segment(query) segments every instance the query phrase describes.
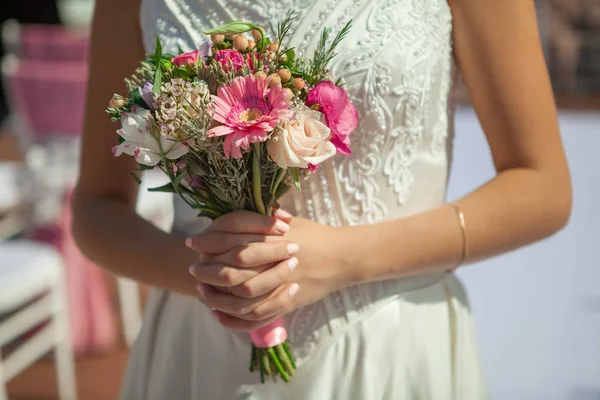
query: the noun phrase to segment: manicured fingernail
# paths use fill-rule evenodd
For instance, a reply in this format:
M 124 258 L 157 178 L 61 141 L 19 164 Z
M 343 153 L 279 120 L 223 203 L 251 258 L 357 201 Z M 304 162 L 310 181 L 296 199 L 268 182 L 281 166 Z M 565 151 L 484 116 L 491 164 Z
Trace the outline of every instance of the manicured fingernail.
M 280 218 L 285 219 L 289 219 L 293 218 L 293 215 L 286 211 L 281 209 L 277 209 L 274 214 L 274 216 Z
M 185 244 L 188 248 L 192 249 L 193 242 L 191 238 L 188 238 L 185 240 Z
M 190 265 L 188 269 L 189 273 L 194 276 L 195 276 L 196 267 L 195 263 L 194 265 Z
M 293 257 L 289 259 L 287 263 L 290 270 L 293 271 L 294 271 L 298 264 L 298 259 L 294 257 Z
M 293 243 L 292 243 L 287 246 L 287 248 L 288 254 L 291 256 L 295 254 L 299 251 L 299 247 L 297 244 Z
M 284 221 L 278 220 L 275 225 L 275 229 L 280 233 L 286 233 L 290 230 L 290 226 L 286 223 Z
M 202 284 L 198 284 L 197 287 L 198 290 L 202 297 L 203 296 L 205 295 L 205 289 L 203 285 Z
M 292 298 L 295 296 L 299 289 L 299 285 L 295 283 L 293 284 L 292 284 L 288 290 L 288 295 Z

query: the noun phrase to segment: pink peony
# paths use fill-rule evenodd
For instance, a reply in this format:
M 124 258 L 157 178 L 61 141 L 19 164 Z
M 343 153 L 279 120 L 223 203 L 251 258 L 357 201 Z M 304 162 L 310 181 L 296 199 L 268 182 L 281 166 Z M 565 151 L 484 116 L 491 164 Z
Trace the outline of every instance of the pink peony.
M 241 69 L 246 63 L 246 62 L 242 54 L 235 50 L 218 50 L 214 56 L 214 60 L 220 63 L 226 71 L 232 65 L 237 70 Z
M 266 141 L 269 134 L 280 121 L 289 121 L 293 116 L 293 112 L 289 110 L 290 104 L 289 90 L 283 90 L 281 84 L 274 85 L 268 88 L 268 77 L 260 75 L 256 77 L 252 75 L 244 77 L 236 77 L 230 85 L 223 84 L 218 88 L 217 96 L 212 96 L 214 107 L 213 119 L 222 124 L 208 131 L 208 137 L 226 136 L 224 144 L 224 151 L 227 158 L 230 154 L 235 158 L 242 158 L 242 150 L 248 150 L 251 143 Z
M 194 51 L 183 53 L 174 57 L 171 61 L 174 64 L 178 66 L 184 66 L 188 64 L 195 64 L 198 60 L 200 58 L 201 54 L 200 50 L 194 50 Z
M 358 122 L 358 112 L 352 104 L 346 92 L 343 88 L 336 86 L 330 81 L 323 81 L 316 85 L 309 93 L 305 104 L 310 107 L 314 105 L 319 105 L 318 110 L 324 114 L 328 126 L 331 130 L 333 136 L 331 141 L 335 146 L 338 153 L 348 155 L 351 153 L 349 136 L 357 126 Z

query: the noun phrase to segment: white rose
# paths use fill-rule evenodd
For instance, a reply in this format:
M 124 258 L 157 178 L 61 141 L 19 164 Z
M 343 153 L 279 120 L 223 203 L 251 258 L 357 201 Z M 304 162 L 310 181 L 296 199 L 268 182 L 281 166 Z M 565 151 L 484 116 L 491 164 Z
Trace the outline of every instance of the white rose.
M 267 146 L 270 157 L 282 168 L 294 167 L 303 168 L 308 168 L 309 164 L 317 165 L 328 159 L 336 154 L 336 149 L 330 140 L 332 136 L 331 131 L 322 121 L 324 121 L 324 115 L 317 111 L 308 110 L 297 112 L 294 119 L 289 122 L 284 122 L 278 136 L 268 141 Z

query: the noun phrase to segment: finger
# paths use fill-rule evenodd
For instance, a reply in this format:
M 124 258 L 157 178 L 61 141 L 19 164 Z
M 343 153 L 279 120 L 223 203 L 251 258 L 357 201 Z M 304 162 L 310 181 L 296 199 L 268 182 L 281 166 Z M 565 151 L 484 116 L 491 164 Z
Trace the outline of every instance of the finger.
M 282 262 L 271 268 L 265 270 L 261 273 L 256 275 L 240 284 L 236 285 L 230 289 L 235 296 L 245 298 L 254 298 L 272 291 L 287 282 L 298 264 L 298 259 L 294 257 Z
M 239 247 L 220 255 L 205 255 L 203 262 L 205 263 L 229 265 L 242 268 L 253 268 L 262 265 L 282 261 L 294 255 L 299 251 L 299 245 L 285 241 L 277 241 L 279 242 L 257 243 L 250 243 Z
M 269 319 L 261 321 L 251 321 L 242 319 L 223 313 L 219 311 L 213 311 L 213 314 L 221 324 L 225 327 L 233 330 L 240 331 L 250 332 L 255 330 L 261 327 L 269 324 L 275 321 L 279 316 L 275 316 Z
M 236 234 L 217 231 L 216 232 L 209 231 L 196 235 L 190 236 L 186 241 L 186 245 L 192 249 L 200 253 L 211 254 L 221 254 L 231 250 L 237 247 L 252 243 L 260 243 L 278 241 L 284 240 L 282 236 L 267 235 L 259 234 Z
M 248 313 L 240 315 L 228 315 L 233 318 L 234 316 L 235 320 L 228 318 L 228 322 L 232 324 L 236 324 L 236 320 L 262 322 L 273 320 L 279 316 L 284 315 L 291 311 L 293 307 L 292 300 L 298 291 L 300 286 L 294 282 L 293 284 L 287 285 L 284 290 L 280 290 L 278 294 L 257 307 L 252 311 Z
M 241 285 L 254 278 L 267 269 L 271 268 L 275 265 L 275 263 L 262 265 L 254 268 L 238 268 L 221 264 L 195 264 L 190 267 L 189 271 L 198 280 L 209 285 L 224 287 L 231 287 Z
M 290 224 L 293 218 L 293 215 L 286 211 L 281 209 L 275 209 L 273 212 L 273 216 L 276 218 L 285 222 L 288 224 Z
M 239 315 L 246 314 L 253 311 L 257 306 L 267 299 L 272 294 L 270 293 L 251 299 L 240 298 L 228 293 L 223 293 L 204 283 L 198 283 L 198 289 L 201 296 L 209 307 L 233 315 Z
M 241 210 L 226 214 L 213 222 L 208 229 L 211 231 L 219 231 L 233 233 L 247 233 L 271 235 L 281 235 L 287 233 L 290 229 L 289 225 L 283 221 L 271 216 L 264 216 L 254 212 Z

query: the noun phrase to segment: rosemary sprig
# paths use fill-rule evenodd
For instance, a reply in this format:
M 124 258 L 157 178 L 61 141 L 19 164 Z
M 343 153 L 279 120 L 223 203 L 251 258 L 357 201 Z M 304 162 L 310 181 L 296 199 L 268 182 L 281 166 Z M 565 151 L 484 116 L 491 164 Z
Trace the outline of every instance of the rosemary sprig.
M 282 49 L 284 41 L 290 30 L 292 25 L 292 21 L 297 18 L 299 14 L 295 11 L 289 9 L 285 17 L 282 21 L 278 23 L 277 34 L 277 41 Z
M 336 48 L 349 32 L 352 26 L 352 21 L 351 19 L 335 37 L 329 47 L 326 46 L 332 29 L 324 28 L 317 46 L 315 50 L 312 62 L 312 66 L 309 83 L 312 85 L 326 78 L 327 72 L 327 67 L 329 63 L 336 55 Z

